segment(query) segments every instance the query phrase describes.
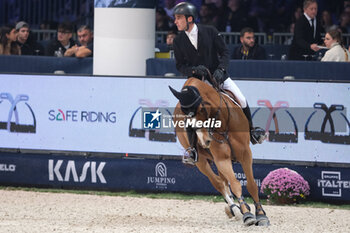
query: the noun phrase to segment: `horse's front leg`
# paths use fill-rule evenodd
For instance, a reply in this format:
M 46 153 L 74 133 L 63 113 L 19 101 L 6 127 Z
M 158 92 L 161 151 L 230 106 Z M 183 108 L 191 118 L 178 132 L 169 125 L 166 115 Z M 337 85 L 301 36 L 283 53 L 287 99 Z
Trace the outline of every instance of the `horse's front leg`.
M 258 187 L 255 181 L 253 173 L 252 162 L 252 155 L 251 151 L 249 147 L 248 146 L 244 152 L 245 153 L 240 162 L 243 170 L 246 176 L 247 182 L 247 189 L 254 201 L 256 218 L 257 222 L 257 225 L 264 226 L 268 226 L 270 223 L 265 211 L 264 210 L 259 200 Z
M 213 154 L 215 165 L 217 166 L 218 170 L 230 184 L 231 190 L 233 194 L 237 197 L 240 208 L 243 215 L 243 221 L 245 225 L 250 225 L 255 224 L 256 221 L 255 216 L 250 213 L 250 209 L 248 205 L 244 200 L 242 194 L 242 188 L 240 182 L 236 178 L 233 170 L 230 149 L 228 145 L 223 143 L 212 142 L 211 149 L 211 153 Z
M 226 214 L 227 214 L 231 219 L 234 215 L 236 220 L 242 219 L 241 218 L 242 214 L 241 216 L 240 210 L 238 206 L 234 204 L 231 191 L 230 192 L 229 186 L 227 181 L 223 179 L 223 176 L 215 174 L 210 165 L 208 161 L 206 156 L 210 156 L 202 147 L 198 147 L 199 157 L 197 164 L 196 162 L 196 165 L 200 172 L 204 174 L 209 180 L 213 186 L 217 191 L 221 193 L 225 200 L 228 205 L 225 209 Z
M 235 204 L 234 200 L 234 196 L 231 191 L 230 188 L 229 182 L 226 180 L 222 173 L 218 172 L 220 177 L 224 180 L 225 186 L 225 194 L 223 195 L 228 206 L 225 207 L 225 212 L 229 218 L 235 217 L 236 220 L 238 220 L 242 219 L 242 215 L 239 206 Z

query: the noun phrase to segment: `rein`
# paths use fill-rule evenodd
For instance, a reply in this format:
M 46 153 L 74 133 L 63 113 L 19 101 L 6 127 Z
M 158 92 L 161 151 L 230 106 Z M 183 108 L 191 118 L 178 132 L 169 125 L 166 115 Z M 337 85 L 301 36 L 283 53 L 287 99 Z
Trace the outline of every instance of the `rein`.
M 218 109 L 215 115 L 215 119 L 218 119 L 220 112 L 221 114 L 222 102 L 224 102 L 228 111 L 228 117 L 226 126 L 226 131 L 222 132 L 217 132 L 213 131 L 215 130 L 214 127 L 210 127 L 208 131 L 209 131 L 209 137 L 219 143 L 223 143 L 227 142 L 229 145 L 232 152 L 232 147 L 228 139 L 228 126 L 230 122 L 230 113 L 227 101 L 223 98 L 223 96 L 220 92 L 221 89 L 219 85 L 216 81 L 211 74 L 211 73 L 207 68 L 208 77 L 209 75 L 209 80 L 213 85 L 214 88 L 218 94 L 220 98 L 220 104 Z M 202 101 L 201 106 L 202 104 L 202 108 L 204 108 L 206 114 L 206 118 L 209 119 L 209 115 L 204 105 L 209 103 L 205 101 Z M 215 132 L 216 134 L 218 134 L 224 138 L 221 140 L 214 137 Z M 205 81 L 205 77 L 203 75 L 202 79 L 203 83 Z

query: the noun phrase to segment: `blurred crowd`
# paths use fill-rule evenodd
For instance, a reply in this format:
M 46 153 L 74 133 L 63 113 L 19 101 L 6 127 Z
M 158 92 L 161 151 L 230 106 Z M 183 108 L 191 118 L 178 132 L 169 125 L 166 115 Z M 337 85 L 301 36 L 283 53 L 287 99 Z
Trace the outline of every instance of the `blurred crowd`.
M 58 56 L 69 56 L 84 57 L 93 55 L 93 32 L 89 24 L 80 22 L 93 22 L 93 1 L 81 0 L 74 1 L 70 0 L 59 0 L 55 3 L 59 8 L 65 1 L 69 3 L 63 9 L 72 9 L 62 14 L 65 17 L 59 17 L 54 21 L 46 20 L 40 21 L 36 19 L 32 21 L 41 22 L 33 25 L 33 22 L 28 22 L 21 21 L 21 10 L 12 12 L 7 12 L 7 21 L 0 29 L 0 54 L 35 55 Z M 196 18 L 196 23 L 201 24 L 212 25 L 222 32 L 241 32 L 248 28 L 253 32 L 262 32 L 266 33 L 281 32 L 287 32 L 294 33 L 295 22 L 302 17 L 304 12 L 303 5 L 304 0 L 187 0 L 197 8 L 198 15 Z M 327 32 L 333 29 L 337 29 L 341 33 L 350 33 L 350 0 L 317 0 L 318 12 L 317 17 L 322 26 L 323 32 Z M 167 44 L 171 51 L 171 42 L 176 35 L 176 29 L 173 12 L 175 5 L 185 0 L 159 0 L 157 3 L 155 25 L 157 31 L 171 31 Z M 53 29 L 58 33 L 54 38 L 48 36 L 37 42 L 30 30 L 32 25 L 33 28 L 48 29 Z M 15 0 L 0 0 L 1 5 L 5 1 L 7 5 L 2 7 L 12 7 L 17 10 L 22 8 L 18 6 L 19 1 Z M 241 45 L 245 41 L 245 37 L 241 34 Z M 283 43 L 288 46 L 293 42 L 290 40 Z M 73 35 L 77 35 L 77 41 L 73 40 Z M 83 25 L 79 28 L 72 25 Z M 4 14 L 0 19 L 5 20 Z M 26 3 L 35 1 L 36 0 L 30 0 Z M 238 57 L 243 57 L 238 52 Z M 80 18 L 79 14 L 85 16 Z M 246 44 L 249 45 L 248 38 Z M 81 20 L 88 18 L 90 20 Z
M 87 25 L 82 25 L 75 31 L 73 24 L 69 22 L 64 22 L 58 25 L 56 37 L 48 40 L 39 42 L 34 38 L 32 33 L 30 33 L 30 26 L 26 21 L 21 21 L 16 24 L 9 24 L 0 28 L 0 55 L 40 55 L 62 57 L 76 57 L 81 58 L 93 56 L 93 30 Z M 76 33 L 78 39 L 76 42 L 73 38 L 73 33 Z
M 199 14 L 197 19 L 197 23 L 215 26 L 220 32 L 240 32 L 243 28 L 248 27 L 252 28 L 256 32 L 263 32 L 267 33 L 280 32 L 293 32 L 295 23 L 303 15 L 303 0 L 188 0 L 197 7 Z M 318 0 L 318 16 L 321 21 L 322 25 L 326 31 L 339 27 L 342 33 L 350 33 L 350 0 Z M 160 0 L 158 6 L 156 14 L 156 31 L 166 31 L 175 29 L 173 21 L 173 9 L 176 4 L 183 1 L 175 0 Z

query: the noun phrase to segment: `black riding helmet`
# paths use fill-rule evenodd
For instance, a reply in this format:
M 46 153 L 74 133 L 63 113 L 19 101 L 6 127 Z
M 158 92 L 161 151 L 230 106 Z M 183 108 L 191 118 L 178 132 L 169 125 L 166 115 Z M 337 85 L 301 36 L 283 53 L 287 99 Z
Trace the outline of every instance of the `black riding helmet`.
M 197 18 L 197 12 L 196 8 L 193 4 L 186 2 L 182 2 L 178 4 L 177 4 L 174 9 L 174 15 L 176 14 L 188 16 L 192 16 L 194 20 Z
M 188 17 L 192 16 L 193 18 L 193 24 L 197 16 L 197 12 L 196 8 L 193 4 L 186 2 L 181 2 L 176 5 L 174 9 L 174 15 L 178 14 L 179 15 L 185 15 L 187 23 L 188 25 Z M 188 26 L 187 27 L 188 29 Z

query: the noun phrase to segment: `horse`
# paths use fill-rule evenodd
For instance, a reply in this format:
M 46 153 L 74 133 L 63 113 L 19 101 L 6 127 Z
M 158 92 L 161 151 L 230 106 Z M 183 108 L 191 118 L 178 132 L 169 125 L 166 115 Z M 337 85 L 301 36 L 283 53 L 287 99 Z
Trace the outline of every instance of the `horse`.
M 236 221 L 242 219 L 244 225 L 248 226 L 252 225 L 267 226 L 270 224 L 269 220 L 260 202 L 258 192 L 258 187 L 254 179 L 252 165 L 252 153 L 250 147 L 250 138 L 249 123 L 240 106 L 231 101 L 229 97 L 205 82 L 197 78 L 191 77 L 185 83 L 180 93 L 169 86 L 172 93 L 179 101 L 176 106 L 173 115 L 174 122 L 186 122 L 183 124 L 177 124 L 175 130 L 179 141 L 185 150 L 191 147 L 190 137 L 188 131 L 190 126 L 195 133 L 196 137 L 194 144 L 197 149 L 198 159 L 195 165 L 209 180 L 216 190 L 221 193 L 227 203 L 225 207 L 225 211 L 229 218 L 235 217 Z M 255 209 L 255 217 L 250 211 L 250 207 L 244 200 L 242 193 L 242 188 L 240 182 L 236 179 L 232 164 L 232 160 L 240 163 L 246 176 L 247 182 L 247 189 L 254 201 Z M 212 170 L 211 165 L 212 161 L 218 169 L 218 175 Z M 193 125 L 185 127 L 188 122 Z M 234 202 L 236 197 L 238 205 Z M 209 122 L 214 120 L 216 124 Z

